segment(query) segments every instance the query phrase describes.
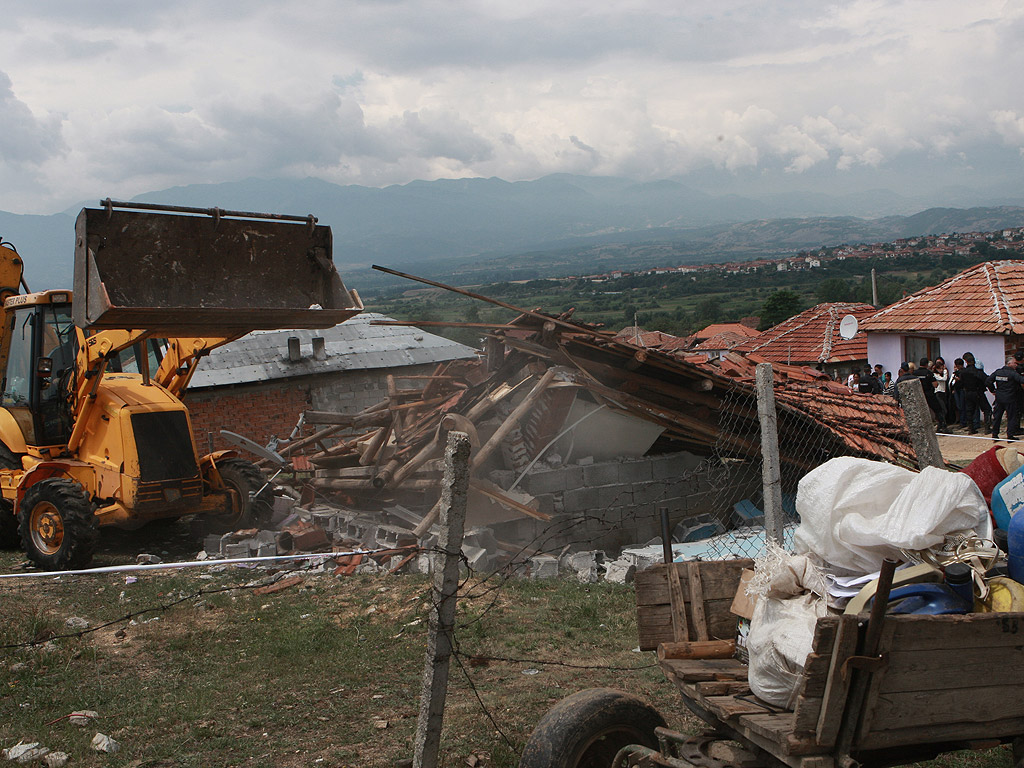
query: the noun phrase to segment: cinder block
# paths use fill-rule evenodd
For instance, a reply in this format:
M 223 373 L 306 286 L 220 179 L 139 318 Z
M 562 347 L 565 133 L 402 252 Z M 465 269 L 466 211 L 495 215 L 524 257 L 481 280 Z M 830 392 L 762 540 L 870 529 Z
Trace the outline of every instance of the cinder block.
M 669 493 L 670 489 L 663 484 L 650 482 L 648 483 L 640 483 L 632 486 L 632 499 L 634 505 L 639 505 L 655 503 L 664 503 L 666 499 L 670 497 Z
M 602 501 L 602 496 L 599 489 L 591 487 L 566 490 L 563 495 L 563 502 L 565 511 L 569 513 L 586 511 L 603 506 Z
M 538 511 L 544 514 L 552 515 L 556 514 L 555 496 L 551 494 L 536 495 L 535 497 L 538 502 Z
M 605 580 L 612 583 L 628 584 L 632 583 L 637 569 L 636 565 L 624 561 L 620 559 L 607 564 L 605 572 Z
M 522 484 L 527 492 L 533 495 L 558 492 L 566 489 L 566 474 L 561 469 L 543 471 L 531 472 L 524 477 Z
M 557 558 L 549 555 L 538 555 L 530 558 L 530 577 L 533 579 L 549 579 L 557 577 L 559 572 L 559 563 Z
M 602 508 L 615 506 L 624 507 L 630 507 L 635 503 L 633 491 L 633 486 L 617 484 L 596 489 L 599 495 L 600 505 Z
M 224 545 L 222 552 L 223 555 L 228 558 L 245 558 L 251 556 L 249 545 L 246 541 L 239 543 L 232 543 Z
M 565 489 L 585 487 L 584 467 L 580 466 L 572 465 L 570 466 L 562 467 L 560 471 L 563 473 L 565 480 Z
M 589 466 L 583 467 L 584 486 L 591 487 L 612 485 L 619 482 L 619 466 L 618 462 L 604 462 Z
M 619 466 L 619 481 L 623 483 L 637 483 L 651 481 L 653 477 L 652 461 L 648 459 L 640 459 L 642 460 L 624 461 Z
M 699 466 L 701 462 L 700 457 L 688 452 L 680 452 L 652 458 L 652 470 L 654 479 L 679 478 L 692 474 Z

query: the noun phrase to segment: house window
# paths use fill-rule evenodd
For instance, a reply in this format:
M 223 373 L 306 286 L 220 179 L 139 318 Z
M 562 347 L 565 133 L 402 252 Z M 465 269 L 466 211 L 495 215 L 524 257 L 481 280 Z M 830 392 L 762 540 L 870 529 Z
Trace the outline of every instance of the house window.
M 916 364 L 924 357 L 933 362 L 937 356 L 941 355 L 939 338 L 925 337 L 907 336 L 905 339 L 905 360 L 912 362 Z

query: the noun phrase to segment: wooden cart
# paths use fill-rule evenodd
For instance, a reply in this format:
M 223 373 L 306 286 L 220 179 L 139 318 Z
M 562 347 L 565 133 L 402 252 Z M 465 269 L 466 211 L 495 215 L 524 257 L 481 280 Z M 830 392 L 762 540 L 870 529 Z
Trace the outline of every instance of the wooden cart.
M 759 700 L 748 688 L 746 665 L 734 659 L 660 660 L 665 676 L 677 686 L 687 707 L 710 726 L 710 732 L 694 739 L 667 729 L 657 713 L 631 696 L 617 701 L 611 692 L 584 692 L 557 705 L 541 723 L 524 752 L 521 768 L 574 768 L 578 766 L 744 768 L 759 766 L 802 768 L 846 768 L 902 764 L 931 758 L 945 751 L 986 748 L 1013 742 L 1015 766 L 1024 768 L 1024 613 L 982 613 L 957 616 L 884 616 L 875 653 L 864 654 L 867 615 L 828 616 L 818 620 L 805 674 L 794 710 L 782 710 Z M 640 648 L 655 651 L 664 642 L 735 637 L 736 617 L 729 611 L 743 570 L 752 566 L 749 560 L 659 565 L 636 575 L 636 591 Z M 543 740 L 534 739 L 546 721 L 573 735 L 574 748 L 544 749 Z M 647 733 L 622 749 L 623 741 L 647 729 Z M 614 701 L 617 715 L 606 714 Z

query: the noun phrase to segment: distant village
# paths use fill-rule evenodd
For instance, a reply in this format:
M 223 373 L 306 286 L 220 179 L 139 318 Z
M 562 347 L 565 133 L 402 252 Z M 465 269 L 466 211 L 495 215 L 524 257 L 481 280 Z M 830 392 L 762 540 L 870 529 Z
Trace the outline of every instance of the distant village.
M 669 267 L 655 267 L 636 271 L 614 270 L 609 273 L 577 276 L 564 279 L 581 279 L 599 282 L 633 276 L 679 274 L 717 273 L 724 275 L 749 274 L 768 269 L 781 272 L 808 270 L 821 268 L 830 262 L 857 259 L 897 259 L 922 256 L 942 257 L 948 255 L 965 256 L 984 249 L 993 254 L 992 258 L 999 258 L 999 251 L 1016 251 L 1024 247 L 1024 227 L 990 232 L 969 232 L 902 238 L 890 242 L 823 247 L 812 251 L 800 251 L 794 255 L 745 261 L 712 263 Z

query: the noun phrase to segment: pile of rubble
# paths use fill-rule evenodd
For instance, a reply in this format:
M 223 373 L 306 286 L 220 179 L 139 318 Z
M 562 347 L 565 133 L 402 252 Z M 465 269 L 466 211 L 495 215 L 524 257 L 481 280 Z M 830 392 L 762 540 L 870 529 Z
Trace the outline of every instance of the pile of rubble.
M 668 508 L 674 524 L 707 514 L 727 528 L 735 523 L 734 506 L 759 494 L 759 469 L 738 479 L 736 467 L 759 468 L 760 428 L 749 362 L 728 361 L 721 367 L 639 347 L 592 326 L 571 322 L 571 310 L 557 317 L 519 309 L 521 315 L 509 323 L 485 329 L 486 354 L 477 361 L 444 363 L 429 375 L 388 378 L 388 398 L 357 413 L 306 411 L 305 422 L 317 431 L 278 449 L 290 463 L 276 482 L 288 482 L 305 515 L 275 532 L 255 532 L 207 543 L 208 551 L 229 555 L 332 545 L 393 549 L 415 546 L 428 549 L 439 511 L 444 448 L 449 430 L 468 433 L 472 446 L 468 528 L 488 531 L 486 541 L 468 547 L 485 570 L 537 559 L 534 569 L 547 573 L 563 551 L 616 551 L 659 535 L 658 509 Z M 854 455 L 908 461 L 913 455 L 900 409 L 879 400 L 869 442 L 863 429 L 826 418 L 821 405 L 836 394 L 804 369 L 787 370 L 782 366 L 776 381 L 800 383 L 790 394 L 780 394 L 779 429 L 783 475 L 795 478 L 835 455 Z

